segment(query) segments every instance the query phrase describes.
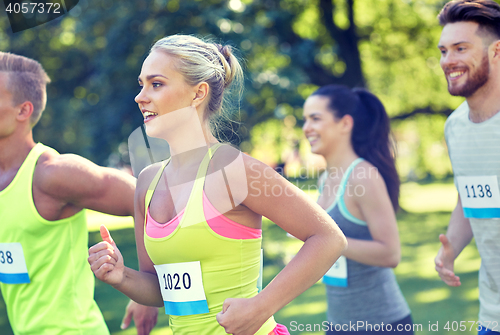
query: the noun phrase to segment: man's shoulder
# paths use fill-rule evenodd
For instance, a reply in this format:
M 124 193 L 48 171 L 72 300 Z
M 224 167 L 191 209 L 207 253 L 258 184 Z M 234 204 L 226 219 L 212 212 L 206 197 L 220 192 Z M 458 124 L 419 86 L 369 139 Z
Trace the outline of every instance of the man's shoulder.
M 447 123 L 451 122 L 465 118 L 468 119 L 469 107 L 467 101 L 465 101 L 457 107 L 449 116 L 447 120 Z
M 40 156 L 37 162 L 34 173 L 34 184 L 41 190 L 49 194 L 58 193 L 58 190 L 62 187 L 70 186 L 73 182 L 82 175 L 94 174 L 98 171 L 94 170 L 97 166 L 87 159 L 81 156 L 74 154 L 60 154 L 54 150 L 45 150 Z
M 61 173 L 68 169 L 77 168 L 84 163 L 86 159 L 80 156 L 73 154 L 60 154 L 53 150 L 45 150 L 40 156 L 37 162 L 36 166 L 35 171 L 40 177 L 47 178 L 53 176 L 54 174 Z
M 469 116 L 469 107 L 466 101 L 464 101 L 461 105 L 450 114 L 445 123 L 445 135 L 454 127 L 462 123 L 462 124 L 468 122 Z

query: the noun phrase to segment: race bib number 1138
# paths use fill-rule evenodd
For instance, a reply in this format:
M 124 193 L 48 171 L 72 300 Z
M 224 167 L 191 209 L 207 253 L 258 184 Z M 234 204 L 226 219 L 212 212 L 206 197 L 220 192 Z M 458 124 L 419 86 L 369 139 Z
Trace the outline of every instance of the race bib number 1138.
M 469 218 L 500 218 L 500 195 L 497 176 L 462 176 L 457 178 L 458 189 L 464 213 L 464 217 Z

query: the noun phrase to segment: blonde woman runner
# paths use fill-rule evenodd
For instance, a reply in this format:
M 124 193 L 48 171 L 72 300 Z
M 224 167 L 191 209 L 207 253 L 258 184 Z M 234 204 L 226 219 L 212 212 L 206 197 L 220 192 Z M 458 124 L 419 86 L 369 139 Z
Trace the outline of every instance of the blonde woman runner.
M 216 119 L 220 114 L 228 89 L 237 88 L 242 78 L 242 70 L 230 47 L 203 41 L 192 36 L 174 35 L 159 40 L 152 48 L 142 67 L 138 82 L 142 88 L 135 100 L 143 114 L 148 136 L 165 138 L 171 148 L 171 159 L 145 168 L 137 179 L 135 227 L 140 266 L 140 272 L 125 267 L 120 252 L 104 228 L 102 232 L 104 241 L 89 249 L 89 262 L 96 276 L 141 304 L 165 307 L 174 334 L 288 334 L 286 327 L 276 324 L 272 315 L 319 280 L 340 255 L 346 244 L 344 237 L 332 219 L 303 193 L 269 167 L 229 145 L 220 143 L 212 134 L 211 128 L 217 128 Z M 260 266 L 262 215 L 305 242 L 298 255 L 259 293 L 257 287 Z

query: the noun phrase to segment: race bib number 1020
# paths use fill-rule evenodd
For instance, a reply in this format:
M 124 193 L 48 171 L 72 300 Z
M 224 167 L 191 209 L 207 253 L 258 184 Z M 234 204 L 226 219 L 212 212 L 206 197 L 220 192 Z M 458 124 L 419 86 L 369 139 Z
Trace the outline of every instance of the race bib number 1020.
M 25 284 L 30 283 L 30 279 L 28 273 L 26 263 L 24 256 L 22 245 L 19 243 L 0 243 L 0 282 L 7 284 Z
M 196 262 L 174 263 L 170 264 L 156 265 L 155 266 L 165 307 L 165 314 L 180 316 L 209 313 L 209 310 L 204 290 L 200 262 Z
M 457 178 L 458 189 L 464 213 L 464 217 L 469 218 L 500 218 L 500 195 L 497 176 L 462 176 Z

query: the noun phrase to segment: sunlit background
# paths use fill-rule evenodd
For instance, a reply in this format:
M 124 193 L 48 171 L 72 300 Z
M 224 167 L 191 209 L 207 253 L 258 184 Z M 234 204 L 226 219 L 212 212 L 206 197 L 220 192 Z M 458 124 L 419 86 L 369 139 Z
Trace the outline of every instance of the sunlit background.
M 34 139 L 63 152 L 77 153 L 99 164 L 127 169 L 129 164 L 128 137 L 143 121 L 134 99 L 139 90 L 137 79 L 141 65 L 151 45 L 161 37 L 177 33 L 211 37 L 216 41 L 234 46 L 245 67 L 245 88 L 240 102 L 229 106 L 236 123 L 230 123 L 232 130 L 221 135 L 248 153 L 273 167 L 284 166 L 286 176 L 314 198 L 316 177 L 324 166 L 322 158 L 311 154 L 309 145 L 302 134 L 302 104 L 317 87 L 331 83 L 367 87 L 382 100 L 392 120 L 392 129 L 397 148 L 397 166 L 402 181 L 401 210 L 398 216 L 404 258 L 395 271 L 404 294 L 412 309 L 414 321 L 423 325 L 423 334 L 430 334 L 428 323 L 477 319 L 477 271 L 481 262 L 473 245 L 465 249 L 456 265 L 463 283 L 461 288 L 449 288 L 440 281 L 434 270 L 433 260 L 439 247 L 438 234 L 445 232 L 450 213 L 457 198 L 443 134 L 445 119 L 464 99 L 449 96 L 439 62 L 440 53 L 437 47 L 440 31 L 436 16 L 445 1 L 428 0 L 168 0 L 81 0 L 68 14 L 40 26 L 13 34 L 4 7 L 0 3 L 0 49 L 33 58 L 41 62 L 53 81 L 48 87 L 48 104 L 41 120 L 34 130 Z M 298 250 L 300 244 L 267 220 L 264 224 L 265 280 L 269 281 Z M 277 314 L 276 319 L 287 326 L 294 320 L 304 323 L 320 323 L 325 320 L 324 284 L 317 284 Z M 129 249 L 130 267 L 136 263 L 131 219 L 106 216 L 94 212 L 88 214 L 91 244 L 99 239 L 95 230 L 103 221 L 115 230 L 116 240 Z M 97 282 L 96 297 L 113 334 L 134 334 L 135 330 L 119 331 L 126 298 L 107 286 Z M 0 304 L 0 334 L 11 334 L 3 304 Z M 171 334 L 164 316 L 154 334 Z

